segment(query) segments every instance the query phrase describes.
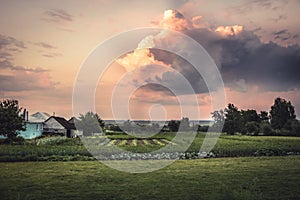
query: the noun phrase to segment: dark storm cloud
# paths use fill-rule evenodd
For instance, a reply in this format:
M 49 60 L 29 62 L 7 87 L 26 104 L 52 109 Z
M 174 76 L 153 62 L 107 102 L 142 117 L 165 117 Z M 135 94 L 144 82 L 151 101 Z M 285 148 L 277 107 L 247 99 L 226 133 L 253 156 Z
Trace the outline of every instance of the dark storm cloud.
M 237 35 L 233 36 L 223 36 L 207 29 L 193 29 L 184 32 L 188 35 L 200 43 L 208 52 L 217 64 L 220 70 L 221 74 L 226 86 L 235 90 L 244 91 L 239 89 L 241 86 L 238 84 L 247 84 L 241 88 L 247 88 L 246 85 L 257 85 L 261 91 L 287 91 L 296 89 L 300 89 L 300 47 L 297 45 L 284 47 L 274 43 L 262 43 L 253 31 L 244 31 Z M 191 84 L 196 93 L 206 93 L 207 89 L 204 81 L 197 71 L 186 61 L 173 55 L 168 55 L 168 53 L 155 50 L 151 50 L 157 60 L 163 61 L 171 66 L 182 74 Z M 180 84 L 177 80 L 176 75 L 168 72 L 161 77 L 161 82 L 167 82 L 170 84 L 176 84 L 180 89 Z M 284 29 L 273 33 L 274 35 L 285 36 L 289 31 Z M 283 40 L 287 37 L 280 37 Z M 237 88 L 233 88 L 238 85 Z
M 174 54 L 162 50 L 154 49 L 150 49 L 156 59 L 165 63 L 169 65 L 178 72 L 183 75 L 185 79 L 189 81 L 195 93 L 208 93 L 208 88 L 203 78 L 195 68 L 186 60 Z M 214 60 L 216 64 L 220 67 L 219 57 L 220 51 L 220 45 L 216 43 L 220 39 L 220 35 L 207 29 L 201 28 L 203 29 L 196 29 L 188 30 L 184 32 L 191 37 L 201 44 L 210 54 L 210 55 Z M 160 82 L 166 85 L 170 85 L 174 86 L 180 94 L 187 94 L 185 82 L 181 82 L 179 78 L 180 78 L 178 74 L 171 72 L 165 72 L 161 78 Z M 201 63 L 198 65 L 201 66 Z M 217 88 L 214 88 L 215 91 Z
M 266 91 L 286 91 L 300 88 L 300 49 L 298 45 L 285 47 L 279 45 L 271 42 L 266 44 L 259 41 L 257 35 L 245 32 L 240 35 L 247 33 L 249 37 L 225 38 L 217 41 L 222 48 L 220 64 L 221 62 L 221 72 L 225 83 L 230 83 L 234 80 L 245 80 L 246 84 L 258 85 L 261 90 Z M 277 35 L 283 34 L 287 32 L 286 30 L 277 31 Z
M 73 16 L 65 11 L 66 10 L 60 9 L 51 9 L 47 10 L 43 13 L 44 15 L 45 16 L 41 19 L 48 22 L 59 22 L 63 21 L 70 22 L 74 20 L 74 16 Z
M 175 88 L 178 95 L 179 94 L 184 94 L 187 92 L 186 89 L 186 84 L 182 79 L 180 75 L 178 74 L 180 74 L 190 83 L 195 93 L 207 93 L 208 91 L 207 87 L 202 77 L 199 73 L 189 62 L 182 58 L 172 53 L 161 50 L 155 49 L 151 49 L 151 52 L 155 55 L 155 59 L 162 61 L 167 64 L 168 64 L 179 73 L 171 72 L 164 72 L 161 77 L 156 76 L 155 80 L 161 84 L 163 84 L 169 87 L 170 88 Z M 160 87 L 160 86 L 161 85 L 157 84 L 150 87 L 150 89 L 152 89 L 156 91 L 160 91 L 164 90 L 164 87 Z M 148 81 L 151 82 L 152 80 Z

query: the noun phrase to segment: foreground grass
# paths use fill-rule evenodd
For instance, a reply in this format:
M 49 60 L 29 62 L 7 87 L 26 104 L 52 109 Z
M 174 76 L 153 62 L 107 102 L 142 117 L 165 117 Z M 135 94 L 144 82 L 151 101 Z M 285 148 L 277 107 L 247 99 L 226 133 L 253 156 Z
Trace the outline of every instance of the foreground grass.
M 1 199 L 114 199 L 300 199 L 300 156 L 289 156 L 279 157 L 263 157 L 225 158 L 190 160 L 180 160 L 165 168 L 154 172 L 143 174 L 131 174 L 117 171 L 109 168 L 97 161 L 83 162 L 38 162 L 0 163 L 0 195 Z

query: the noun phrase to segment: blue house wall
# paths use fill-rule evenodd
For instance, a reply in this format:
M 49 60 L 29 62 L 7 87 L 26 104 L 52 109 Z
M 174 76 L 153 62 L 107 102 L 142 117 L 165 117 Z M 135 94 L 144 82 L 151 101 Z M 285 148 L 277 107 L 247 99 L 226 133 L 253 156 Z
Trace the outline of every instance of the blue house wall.
M 25 124 L 26 130 L 24 131 L 20 131 L 18 132 L 19 136 L 21 136 L 25 139 L 31 139 L 41 136 L 43 131 L 43 123 L 39 122 L 25 122 Z

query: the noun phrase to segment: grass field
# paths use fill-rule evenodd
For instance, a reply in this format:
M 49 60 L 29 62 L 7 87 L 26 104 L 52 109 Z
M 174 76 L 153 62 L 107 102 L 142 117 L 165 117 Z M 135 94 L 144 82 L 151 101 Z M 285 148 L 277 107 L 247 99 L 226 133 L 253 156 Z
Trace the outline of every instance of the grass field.
M 209 159 L 187 160 L 180 160 L 165 168 L 154 172 L 143 174 L 132 174 L 116 171 L 96 161 L 82 162 L 83 161 L 71 162 L 32 162 L 0 163 L 0 189 L 1 187 L 0 196 L 2 200 L 13 199 L 101 199 L 208 199 L 300 199 L 300 156 L 270 157 L 219 158 Z

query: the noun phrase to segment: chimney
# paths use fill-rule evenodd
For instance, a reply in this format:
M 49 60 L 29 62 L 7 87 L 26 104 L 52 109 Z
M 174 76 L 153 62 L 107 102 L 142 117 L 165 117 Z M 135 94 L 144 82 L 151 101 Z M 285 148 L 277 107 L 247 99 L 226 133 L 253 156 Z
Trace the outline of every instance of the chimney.
M 29 114 L 27 110 L 26 115 L 26 121 L 28 121 L 28 116 L 29 118 L 28 114 Z
M 55 112 L 53 112 L 53 116 L 55 116 Z
M 23 116 L 22 116 L 24 121 L 26 121 L 26 109 L 24 109 L 23 112 Z

